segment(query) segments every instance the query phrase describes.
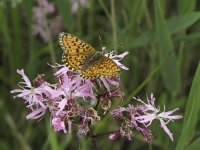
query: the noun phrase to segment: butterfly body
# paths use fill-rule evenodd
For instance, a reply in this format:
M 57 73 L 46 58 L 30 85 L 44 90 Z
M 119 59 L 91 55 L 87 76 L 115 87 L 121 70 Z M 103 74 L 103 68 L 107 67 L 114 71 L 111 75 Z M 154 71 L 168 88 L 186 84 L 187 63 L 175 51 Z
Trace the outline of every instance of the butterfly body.
M 88 56 L 88 58 L 84 61 L 83 65 L 83 69 L 86 69 L 95 64 L 99 62 L 103 57 L 103 55 L 99 52 L 97 52 L 93 54 Z
M 120 69 L 114 61 L 108 57 L 104 56 L 103 53 L 97 51 L 90 45 L 74 36 L 67 33 L 62 32 L 59 36 L 59 40 L 61 47 L 63 50 L 63 61 L 66 65 L 67 66 L 73 70 L 81 70 L 81 71 L 80 75 L 85 78 L 89 78 L 108 77 L 112 77 L 117 75 Z

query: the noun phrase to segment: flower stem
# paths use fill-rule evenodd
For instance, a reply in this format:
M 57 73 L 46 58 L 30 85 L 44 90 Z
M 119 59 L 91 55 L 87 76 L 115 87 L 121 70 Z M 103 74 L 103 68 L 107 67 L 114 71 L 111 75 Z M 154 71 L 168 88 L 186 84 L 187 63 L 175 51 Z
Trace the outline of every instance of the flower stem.
M 48 26 L 47 19 L 42 20 L 44 21 L 46 33 L 47 31 L 49 34 L 49 39 L 48 46 L 50 55 L 51 63 L 54 64 L 56 63 L 55 53 L 54 50 L 54 46 L 52 36 L 51 31 Z M 54 68 L 53 67 L 54 71 L 58 70 L 55 68 Z M 45 19 L 45 15 L 43 11 L 42 12 L 44 16 Z
M 92 144 L 92 148 L 93 150 L 97 150 L 96 137 L 93 133 L 92 129 L 90 128 L 89 136 L 91 140 Z
M 108 10 L 102 0 L 98 0 L 99 2 L 99 3 L 104 11 L 107 17 L 111 20 L 111 16 Z

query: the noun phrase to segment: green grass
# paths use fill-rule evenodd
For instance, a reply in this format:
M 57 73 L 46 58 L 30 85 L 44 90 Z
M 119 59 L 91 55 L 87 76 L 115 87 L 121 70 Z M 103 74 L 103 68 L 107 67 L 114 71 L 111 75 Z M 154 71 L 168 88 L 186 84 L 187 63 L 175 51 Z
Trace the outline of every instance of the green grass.
M 56 13 L 62 17 L 62 21 L 63 31 L 68 32 L 81 38 L 100 50 L 101 46 L 99 39 L 100 35 L 103 45 L 110 49 L 117 49 L 117 52 L 130 51 L 129 55 L 124 58 L 123 63 L 129 67 L 129 71 L 122 71 L 121 76 L 121 88 L 125 94 L 124 99 L 124 105 L 128 105 L 132 101 L 132 97 L 137 95 L 143 97 L 151 93 L 155 93 L 158 101 L 156 102 L 162 107 L 164 103 L 167 109 L 180 108 L 180 112 L 185 119 L 176 121 L 170 124 L 170 129 L 174 134 L 175 141 L 172 143 L 162 129 L 158 128 L 159 125 L 153 125 L 154 143 L 150 146 L 144 142 L 142 138 L 136 134 L 134 140 L 130 142 L 126 140 L 122 139 L 110 142 L 106 136 L 98 138 L 97 143 L 99 149 L 150 149 L 161 149 L 165 150 L 170 149 L 183 150 L 181 149 L 193 150 L 200 146 L 199 134 L 200 130 L 198 126 L 199 121 L 200 99 L 200 66 L 199 62 L 200 58 L 200 3 L 195 0 L 131 0 L 99 0 L 97 1 L 91 0 L 87 8 L 80 7 L 75 15 L 71 13 L 71 6 L 69 0 L 51 0 L 56 6 Z M 49 81 L 53 82 L 51 75 L 53 72 L 47 64 L 56 62 L 61 63 L 61 59 L 62 51 L 58 44 L 58 35 L 53 35 L 49 28 L 51 42 L 45 43 L 37 36 L 33 36 L 32 32 L 33 16 L 32 9 L 37 3 L 25 0 L 13 7 L 10 1 L 2 0 L 0 2 L 0 84 L 0 117 L 1 127 L 0 132 L 1 138 L 0 143 L 0 147 L 5 150 L 14 149 L 40 149 L 44 150 L 49 149 L 79 149 L 83 150 L 90 149 L 91 144 L 89 139 L 84 137 L 78 143 L 75 134 L 55 133 L 49 123 L 49 116 L 47 115 L 40 121 L 35 121 L 25 120 L 25 116 L 29 113 L 24 104 L 20 99 L 13 100 L 10 90 L 16 88 L 20 78 L 16 73 L 16 69 L 24 68 L 28 76 L 33 80 L 39 72 L 39 74 L 44 73 Z M 114 124 L 107 125 L 107 117 L 98 127 L 97 130 L 103 132 L 105 128 L 112 129 Z

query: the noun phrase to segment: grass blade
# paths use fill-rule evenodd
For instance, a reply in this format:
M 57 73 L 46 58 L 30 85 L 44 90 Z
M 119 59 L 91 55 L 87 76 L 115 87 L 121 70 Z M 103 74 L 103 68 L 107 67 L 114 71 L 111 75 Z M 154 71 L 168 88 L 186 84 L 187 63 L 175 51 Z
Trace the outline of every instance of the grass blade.
M 196 150 L 200 148 L 200 138 L 197 139 L 191 144 L 190 145 L 186 150 Z
M 171 35 L 189 27 L 199 20 L 200 18 L 200 12 L 194 12 L 183 15 L 179 15 L 172 18 L 168 19 L 166 23 L 167 25 L 168 31 L 169 29 L 170 35 Z M 151 42 L 155 42 L 156 38 L 155 31 L 155 29 L 153 29 L 143 32 L 143 34 L 134 40 L 133 45 L 135 47 L 140 47 L 149 45 Z
M 195 128 L 199 118 L 198 116 L 200 111 L 200 63 L 199 63 L 194 79 L 192 85 L 188 100 L 186 107 L 186 111 L 185 111 L 183 127 L 181 136 L 180 137 L 177 145 L 176 150 L 180 150 L 184 149 L 187 144 L 191 141 L 194 134 Z
M 188 27 L 192 25 L 200 19 L 200 12 L 191 12 L 193 13 L 184 14 L 186 15 L 181 15 L 174 17 L 170 18 L 168 21 L 168 28 L 171 34 L 175 33 L 187 28 Z
M 181 14 L 190 12 L 194 11 L 196 4 L 196 0 L 178 0 L 178 9 L 180 14 L 181 12 Z
M 161 8 L 160 1 L 156 0 L 154 0 L 155 10 L 155 15 L 156 33 L 156 37 L 159 48 L 160 48 L 159 55 L 160 62 L 166 58 L 167 57 L 168 57 L 167 61 L 164 63 L 161 69 L 162 76 L 166 87 L 172 94 L 177 94 L 180 88 L 180 72 L 176 62 L 175 52 L 174 54 L 173 49 L 173 45 L 167 25 L 162 13 Z

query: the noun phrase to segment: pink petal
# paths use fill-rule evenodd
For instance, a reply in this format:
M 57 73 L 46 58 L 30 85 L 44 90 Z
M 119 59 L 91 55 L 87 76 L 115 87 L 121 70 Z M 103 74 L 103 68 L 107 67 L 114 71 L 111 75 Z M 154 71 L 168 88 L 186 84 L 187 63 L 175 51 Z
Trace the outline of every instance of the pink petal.
M 28 87 L 31 87 L 31 83 L 29 79 L 25 74 L 23 69 L 19 70 L 17 70 L 17 73 L 20 74 Z
M 173 142 L 173 135 L 167 127 L 165 121 L 164 123 L 163 119 L 159 119 L 161 124 L 161 126 L 163 129 L 168 135 Z
M 36 110 L 35 110 L 26 116 L 27 121 L 29 119 L 37 119 L 42 117 L 45 113 L 46 109 L 45 109 L 41 107 L 42 108 L 40 108 Z
M 110 92 L 110 88 L 108 83 L 105 78 L 101 77 L 100 78 L 101 80 L 108 91 Z

